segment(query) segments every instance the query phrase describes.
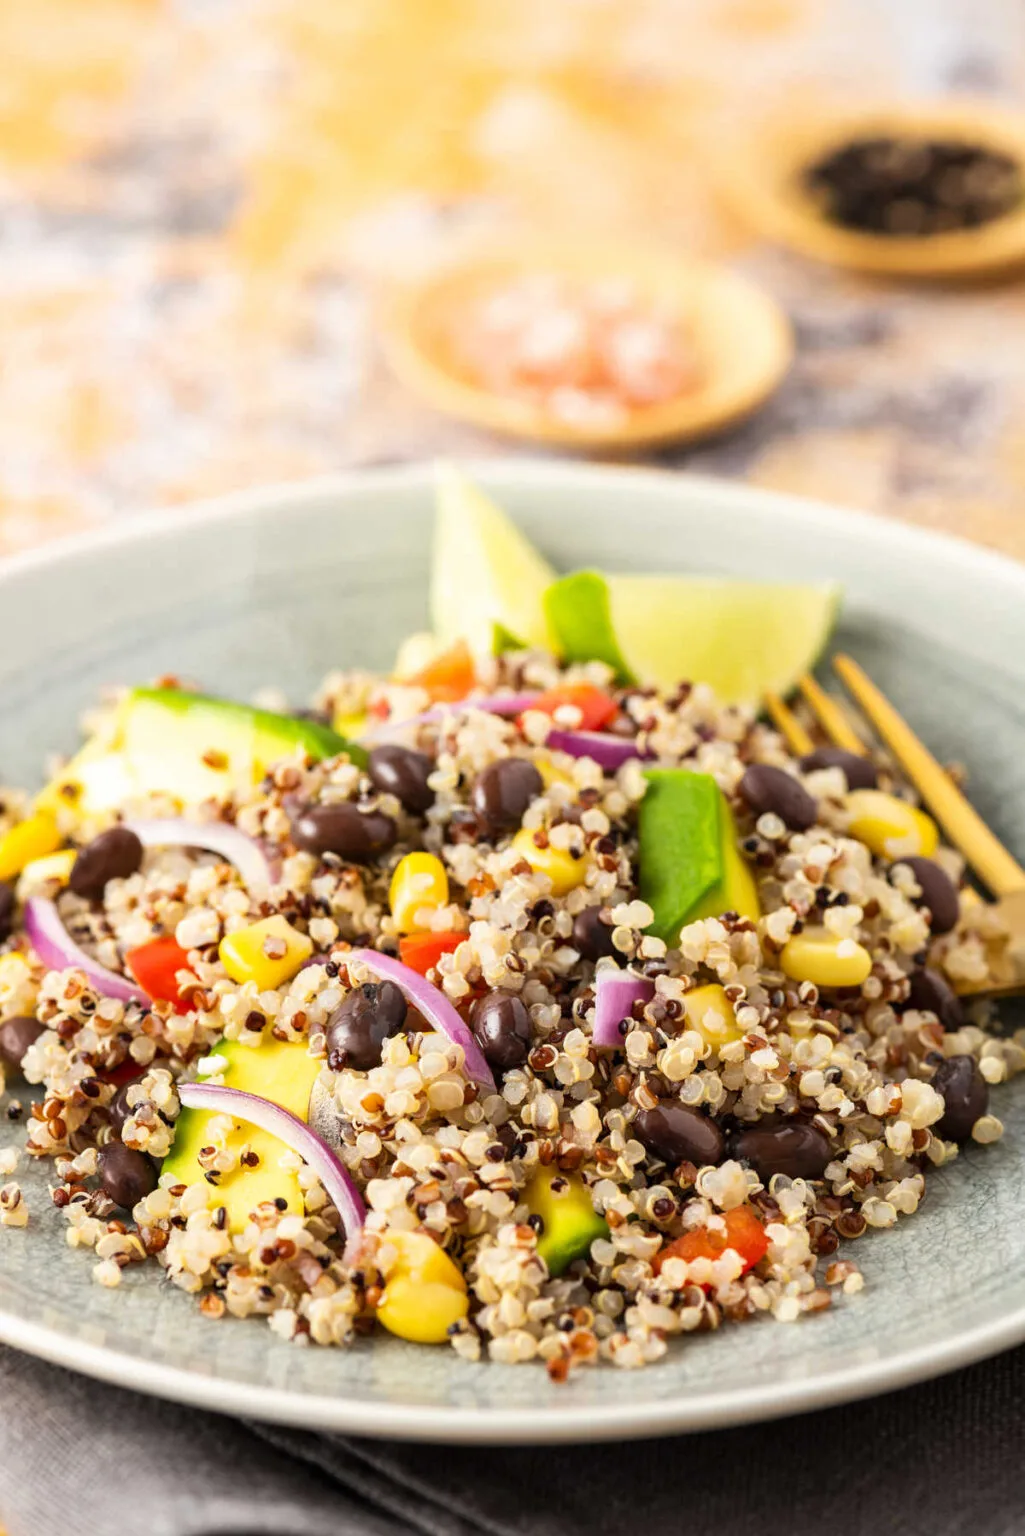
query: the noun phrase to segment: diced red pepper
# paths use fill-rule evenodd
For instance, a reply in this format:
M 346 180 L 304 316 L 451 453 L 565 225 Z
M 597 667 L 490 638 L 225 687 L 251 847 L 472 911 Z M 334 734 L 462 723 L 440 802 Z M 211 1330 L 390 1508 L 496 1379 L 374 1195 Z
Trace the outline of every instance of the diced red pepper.
M 689 1231 L 671 1242 L 655 1256 L 652 1268 L 657 1275 L 668 1258 L 678 1258 L 689 1261 L 699 1258 L 717 1259 L 728 1247 L 737 1252 L 744 1262 L 744 1272 L 750 1269 L 764 1257 L 770 1244 L 764 1226 L 750 1205 L 742 1205 L 724 1214 L 725 1231 L 703 1227 Z
M 103 1081 L 120 1087 L 126 1083 L 138 1080 L 142 1076 L 145 1069 L 132 1058 L 128 1057 L 116 1067 L 109 1070 L 101 1071 L 97 1074 Z
M 590 684 L 569 684 L 551 689 L 539 695 L 530 707 L 552 715 L 561 707 L 568 705 L 573 706 L 580 711 L 581 717 L 579 729 L 590 731 L 600 731 L 618 712 L 618 706 L 614 699 L 600 689 Z
M 190 1004 L 179 991 L 176 976 L 177 971 L 189 968 L 188 954 L 172 936 L 166 936 L 151 941 L 125 954 L 126 966 L 137 982 L 151 998 L 171 1002 L 177 1012 L 188 1012 Z
M 467 936 L 464 932 L 453 932 L 435 933 L 427 932 L 405 936 L 400 939 L 400 958 L 403 964 L 425 976 L 430 969 L 436 965 L 441 955 L 454 951 Z
M 406 681 L 411 685 L 425 689 L 433 702 L 444 703 L 458 702 L 467 696 L 476 682 L 476 676 L 473 658 L 465 642 L 459 641 L 456 645 L 433 660 Z

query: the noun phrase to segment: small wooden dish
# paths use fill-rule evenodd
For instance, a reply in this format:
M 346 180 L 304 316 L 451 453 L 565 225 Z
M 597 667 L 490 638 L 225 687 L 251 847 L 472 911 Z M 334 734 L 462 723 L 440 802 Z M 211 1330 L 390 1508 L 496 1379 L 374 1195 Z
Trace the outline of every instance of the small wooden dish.
M 959 100 L 906 106 L 870 105 L 817 114 L 783 113 L 762 123 L 728 151 L 722 166 L 722 187 L 736 213 L 769 238 L 814 259 L 870 273 L 919 279 L 963 279 L 998 274 L 1025 262 L 1025 203 L 989 223 L 967 230 L 924 236 L 889 236 L 855 231 L 830 222 L 820 211 L 802 182 L 805 169 L 855 137 L 870 135 L 956 138 L 1007 154 L 1025 166 L 1025 115 L 985 102 Z
M 392 365 L 402 381 L 440 410 L 500 434 L 583 451 L 628 450 L 715 433 L 753 412 L 778 386 L 793 359 L 791 324 L 775 300 L 747 280 L 723 268 L 676 254 L 597 240 L 591 242 L 549 241 L 478 253 L 429 276 L 393 302 L 385 318 L 384 343 Z M 452 355 L 452 317 L 486 291 L 535 272 L 583 279 L 629 278 L 640 295 L 679 315 L 689 329 L 701 375 L 692 388 L 659 404 L 635 409 L 615 424 L 571 423 L 536 405 L 496 393 L 466 375 Z

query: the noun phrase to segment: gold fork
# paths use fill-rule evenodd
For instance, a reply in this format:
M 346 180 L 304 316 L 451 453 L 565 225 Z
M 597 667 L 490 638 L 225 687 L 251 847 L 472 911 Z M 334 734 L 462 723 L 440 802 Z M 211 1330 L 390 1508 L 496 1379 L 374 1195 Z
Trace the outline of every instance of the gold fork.
M 853 658 L 840 653 L 832 659 L 834 671 L 945 832 L 951 844 L 958 849 L 994 898 L 993 908 L 1008 931 L 1008 941 L 982 982 L 956 987 L 961 996 L 1004 995 L 1025 991 L 1025 870 L 988 827 L 945 770 Z M 815 678 L 807 674 L 798 681 L 801 695 L 829 742 L 858 755 L 868 755 L 868 747 L 853 728 L 841 702 L 825 692 Z M 809 732 L 780 696 L 772 694 L 765 699 L 768 714 L 793 751 L 800 756 L 812 751 L 816 745 Z

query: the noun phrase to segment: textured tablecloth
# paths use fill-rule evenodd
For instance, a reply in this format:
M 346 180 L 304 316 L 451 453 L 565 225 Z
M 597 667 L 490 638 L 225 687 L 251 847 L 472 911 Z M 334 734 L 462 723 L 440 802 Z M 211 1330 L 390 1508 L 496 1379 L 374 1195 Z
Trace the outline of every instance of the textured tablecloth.
M 800 353 L 788 383 L 760 415 L 722 439 L 663 459 L 953 530 L 1025 556 L 1025 285 L 979 290 L 908 289 L 847 276 L 767 248 L 722 205 L 717 152 L 734 124 L 781 103 L 956 89 L 1025 100 L 1025 11 L 1018 0 L 431 0 L 10 0 L 0 7 L 0 554 L 60 533 L 194 497 L 387 459 L 507 451 L 500 441 L 443 419 L 396 384 L 383 361 L 376 319 L 397 284 L 481 234 L 510 241 L 538 231 L 646 238 L 738 266 L 775 293 L 796 320 Z
M 205 1414 L 92 1383 L 7 1351 L 0 1351 L 0 1504 L 12 1536 L 62 1531 L 74 1536 L 417 1536 L 762 1536 L 1018 1536 L 1025 1528 L 1025 1459 L 1021 1451 L 1025 1409 L 1025 1348 L 934 1383 L 814 1415 L 688 1437 L 576 1447 L 497 1449 L 398 1444 L 318 1436 Z

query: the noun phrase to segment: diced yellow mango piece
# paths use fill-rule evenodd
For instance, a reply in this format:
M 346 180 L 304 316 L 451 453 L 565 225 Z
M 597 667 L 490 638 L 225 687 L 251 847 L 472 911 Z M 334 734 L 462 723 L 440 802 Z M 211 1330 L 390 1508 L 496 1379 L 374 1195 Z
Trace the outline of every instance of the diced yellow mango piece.
M 810 928 L 788 940 L 781 953 L 781 966 L 787 977 L 800 982 L 807 981 L 826 988 L 861 986 L 872 970 L 871 954 L 851 938 L 840 938 L 824 928 Z
M 936 825 L 926 813 L 883 791 L 872 789 L 854 790 L 847 795 L 845 803 L 850 816 L 850 834 L 864 843 L 878 857 L 893 860 L 902 857 L 919 855 L 929 857 L 935 852 L 939 840 Z
M 394 872 L 390 885 L 389 900 L 392 914 L 399 932 L 405 935 L 420 930 L 427 926 L 419 918 L 424 909 L 437 909 L 446 905 L 449 898 L 449 883 L 445 867 L 438 857 L 428 852 L 412 852 L 401 859 Z
M 694 989 L 683 996 L 683 1004 L 687 1028 L 700 1034 L 708 1045 L 716 1047 L 742 1038 L 743 1031 L 738 1026 L 733 1006 L 727 998 L 723 986 L 716 984 L 711 984 Z
M 259 990 L 270 990 L 281 986 L 291 979 L 314 951 L 310 938 L 292 927 L 284 917 L 279 914 L 227 934 L 219 945 L 219 956 L 229 976 L 238 983 L 254 982 Z
M 77 854 L 75 849 L 66 849 L 40 858 L 34 859 L 24 866 L 20 877 L 19 890 L 31 888 L 36 889 L 50 881 L 57 881 L 61 887 L 67 885 Z
M 526 860 L 534 871 L 548 876 L 552 884 L 553 895 L 562 896 L 585 880 L 587 866 L 585 858 L 575 858 L 565 850 L 552 847 L 538 848 L 531 831 L 525 828 L 516 834 L 511 845 L 521 857 Z
M 0 880 L 11 880 L 21 873 L 26 864 L 55 852 L 60 846 L 62 839 L 55 819 L 48 811 L 37 811 L 16 825 L 0 838 Z
M 396 1231 L 384 1233 L 384 1241 L 398 1249 L 398 1259 L 387 1275 L 385 1288 L 376 1314 L 384 1327 L 397 1336 L 416 1343 L 445 1343 L 450 1326 L 467 1315 L 469 1303 L 465 1278 L 453 1260 L 426 1233 Z

